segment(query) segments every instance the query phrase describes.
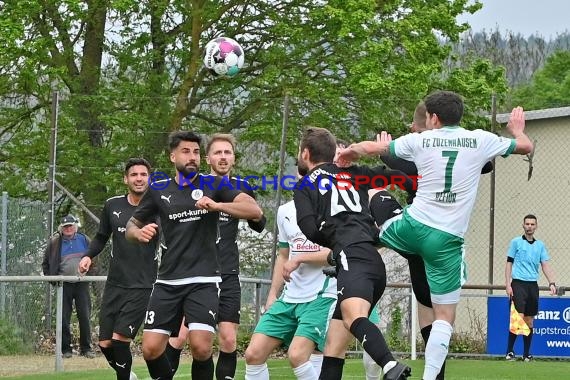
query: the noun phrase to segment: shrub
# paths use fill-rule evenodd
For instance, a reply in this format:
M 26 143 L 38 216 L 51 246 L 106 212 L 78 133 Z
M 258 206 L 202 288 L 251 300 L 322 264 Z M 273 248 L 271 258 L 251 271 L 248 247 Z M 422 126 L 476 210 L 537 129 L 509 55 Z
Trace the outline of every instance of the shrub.
M 22 341 L 22 331 L 16 326 L 12 324 L 8 321 L 0 318 L 0 355 L 8 355 L 23 354 L 28 353 L 31 351 Z

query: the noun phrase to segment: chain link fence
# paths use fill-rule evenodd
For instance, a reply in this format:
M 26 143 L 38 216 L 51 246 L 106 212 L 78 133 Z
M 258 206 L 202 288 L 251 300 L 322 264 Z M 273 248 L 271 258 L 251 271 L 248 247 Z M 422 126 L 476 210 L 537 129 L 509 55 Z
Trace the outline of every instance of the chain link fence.
M 570 244 L 566 238 L 567 215 L 564 199 L 570 188 L 570 183 L 561 173 L 570 153 L 566 146 L 570 132 L 570 106 L 548 110 L 527 112 L 527 133 L 535 143 L 535 152 L 531 155 L 496 159 L 494 173 L 482 175 L 479 191 L 466 239 L 468 274 L 468 284 L 483 284 L 504 285 L 504 268 L 508 245 L 511 239 L 522 234 L 523 215 L 533 214 L 538 217 L 537 237 L 546 243 L 556 275 L 558 285 L 567 286 L 567 274 L 570 270 L 570 258 L 565 254 Z M 54 353 L 55 304 L 53 288 L 46 283 L 38 282 L 4 283 L 0 281 L 1 330 L 8 344 L 0 343 L 0 354 Z M 40 275 L 41 263 L 47 239 L 47 219 L 49 204 L 10 196 L 5 214 L 6 234 L 1 235 L 6 247 L 2 253 L 6 262 L 4 275 Z M 269 218 L 268 231 L 259 236 L 249 232 L 243 225 L 239 241 L 242 253 L 242 276 L 270 279 L 274 239 L 272 232 L 276 202 L 276 192 L 259 191 L 258 199 Z M 482 340 L 486 338 L 484 321 L 489 318 L 487 314 L 486 297 L 490 294 L 504 294 L 503 290 L 465 290 L 466 297 L 460 304 L 455 332 Z M 403 341 L 410 341 L 412 320 L 409 289 L 392 289 L 381 305 L 381 320 L 386 331 L 396 331 Z M 101 199 L 123 192 L 121 163 L 101 163 L 95 160 L 91 168 L 76 168 L 65 158 L 63 164 L 57 169 L 62 185 L 81 182 L 85 170 L 105 172 Z M 80 231 L 93 238 L 98 228 L 97 222 L 78 202 L 98 216 L 103 203 L 81 198 L 81 194 L 70 189 L 78 198 L 73 200 L 60 190 L 56 190 L 55 203 L 55 225 L 59 224 L 60 218 L 70 212 L 81 219 Z M 245 339 L 251 335 L 260 306 L 264 304 L 268 286 L 247 283 L 242 288 L 242 334 Z M 267 147 L 244 146 L 239 169 L 245 173 L 254 173 L 263 155 L 276 162 L 278 158 L 275 152 L 267 152 Z M 405 265 L 397 255 L 385 257 L 389 271 L 389 282 L 405 283 L 409 281 Z M 93 327 L 97 325 L 100 300 L 104 283 L 100 282 L 92 285 L 93 310 L 91 319 Z M 106 275 L 108 267 L 110 247 L 108 245 L 97 260 L 98 275 Z M 399 328 L 390 330 L 396 309 L 401 316 Z M 295 129 L 287 140 L 287 144 L 295 147 L 297 142 Z M 285 174 L 292 174 L 292 159 L 288 157 Z M 166 171 L 171 171 L 169 164 L 162 161 L 157 164 Z M 497 115 L 499 123 L 506 123 L 507 115 Z M 73 331 L 78 333 L 77 320 L 72 318 Z M 542 275 L 538 284 L 546 286 L 546 278 Z M 285 192 L 281 203 L 289 199 L 291 193 Z M 93 343 L 97 340 L 97 328 L 93 328 Z M 278 174 L 277 164 L 272 165 L 273 173 Z M 65 149 L 60 149 L 60 156 L 65 157 Z M 402 343 L 402 351 L 409 347 Z

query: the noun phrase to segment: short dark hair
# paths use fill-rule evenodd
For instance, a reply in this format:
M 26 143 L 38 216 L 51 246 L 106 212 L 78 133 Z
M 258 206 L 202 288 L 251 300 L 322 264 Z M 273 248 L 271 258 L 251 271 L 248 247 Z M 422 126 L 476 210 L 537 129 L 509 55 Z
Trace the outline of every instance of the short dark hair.
M 427 113 L 431 115 L 436 114 L 443 126 L 459 125 L 460 122 L 463 116 L 464 108 L 463 100 L 461 96 L 451 91 L 437 91 L 427 96 L 424 101 Z
M 151 170 L 151 166 L 149 162 L 146 159 L 138 157 L 134 157 L 128 159 L 125 164 L 124 173 L 126 176 L 128 173 L 130 168 L 134 166 L 140 165 L 144 166 L 148 169 L 149 173 Z
M 309 151 L 312 163 L 325 162 L 333 162 L 336 152 L 336 139 L 327 129 L 315 127 L 309 127 L 304 130 L 301 140 L 300 147 L 301 153 L 305 148 Z
M 235 152 L 236 141 L 235 137 L 231 134 L 215 133 L 217 134 L 212 135 L 209 140 L 206 147 L 206 154 L 208 154 L 211 147 L 214 142 L 219 141 L 223 141 L 227 142 L 232 146 L 232 150 Z
M 337 137 L 336 142 L 337 147 L 346 148 L 350 145 L 349 144 L 346 140 L 338 139 Z
M 426 126 L 426 107 L 424 102 L 422 100 L 416 107 L 414 112 L 413 121 L 414 123 L 423 128 L 427 127 Z
M 187 141 L 194 142 L 201 146 L 202 138 L 194 132 L 190 131 L 174 131 L 169 135 L 168 139 L 169 151 L 172 152 L 179 146 L 182 141 Z
M 527 219 L 535 219 L 533 220 L 537 221 L 537 217 L 535 215 L 531 214 L 527 214 L 523 219 L 523 224 L 526 220 Z

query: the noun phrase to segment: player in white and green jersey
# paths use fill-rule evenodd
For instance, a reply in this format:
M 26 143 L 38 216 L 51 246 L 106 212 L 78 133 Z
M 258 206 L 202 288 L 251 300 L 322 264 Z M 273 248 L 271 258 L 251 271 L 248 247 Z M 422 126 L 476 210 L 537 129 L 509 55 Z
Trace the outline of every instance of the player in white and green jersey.
M 336 279 L 323 275 L 322 268 L 327 265 L 327 257 L 330 250 L 308 240 L 297 226 L 295 203 L 291 201 L 279 207 L 277 215 L 277 221 L 279 233 L 279 254 L 275 264 L 271 286 L 266 304 L 266 310 L 255 329 L 245 354 L 246 364 L 245 380 L 266 380 L 270 378 L 266 362 L 273 349 L 283 345 L 289 348 L 288 357 L 292 368 L 297 379 L 317 380 L 320 372 L 322 356 L 314 351 L 322 352 L 324 348 L 328 324 L 336 303 L 337 293 Z M 282 288 L 283 292 L 278 296 Z
M 468 131 L 459 126 L 463 113 L 463 99 L 453 92 L 439 91 L 428 96 L 425 101 L 428 130 L 419 134 L 408 134 L 391 142 L 391 136 L 384 132 L 378 137 L 376 142 L 363 142 L 352 146 L 341 153 L 341 159 L 351 161 L 363 154 L 370 155 L 383 154 L 389 150 L 392 155 L 414 162 L 418 169 L 418 190 L 412 205 L 404 209 L 404 213 L 385 222 L 380 231 L 380 243 L 399 252 L 421 255 L 424 260 L 435 317 L 431 333 L 426 346 L 426 361 L 423 380 L 435 380 L 446 357 L 464 273 L 463 262 L 463 239 L 475 201 L 481 170 L 488 161 L 498 156 L 507 156 L 512 153 L 519 154 L 529 154 L 533 148 L 532 142 L 524 133 L 525 122 L 523 109 L 519 106 L 513 109 L 506 129 L 514 139 L 503 138 L 482 130 Z

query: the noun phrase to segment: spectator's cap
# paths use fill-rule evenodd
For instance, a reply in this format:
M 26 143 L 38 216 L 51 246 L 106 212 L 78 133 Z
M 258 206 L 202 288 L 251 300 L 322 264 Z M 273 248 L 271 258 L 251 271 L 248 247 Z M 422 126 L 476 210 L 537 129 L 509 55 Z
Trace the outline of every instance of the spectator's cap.
M 79 220 L 75 217 L 72 215 L 67 215 L 61 219 L 61 224 L 60 222 L 61 227 L 63 227 L 71 225 L 77 225 L 79 224 Z

